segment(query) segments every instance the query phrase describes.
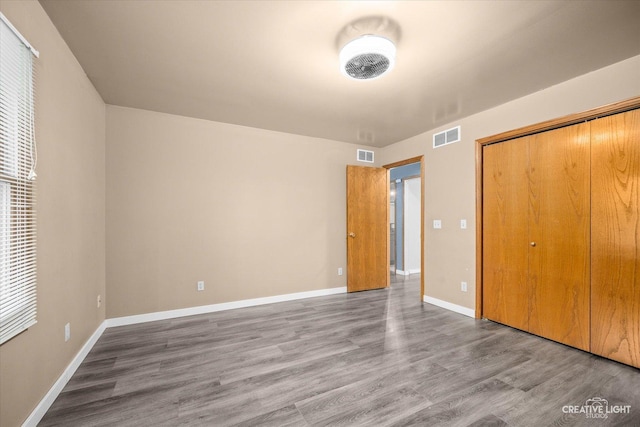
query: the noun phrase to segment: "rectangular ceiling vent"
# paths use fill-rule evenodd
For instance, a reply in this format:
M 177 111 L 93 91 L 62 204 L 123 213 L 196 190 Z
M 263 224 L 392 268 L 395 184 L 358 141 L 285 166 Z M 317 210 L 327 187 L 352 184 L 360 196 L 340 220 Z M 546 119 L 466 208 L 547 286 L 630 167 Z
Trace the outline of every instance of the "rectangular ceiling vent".
M 357 160 L 361 162 L 373 163 L 374 161 L 374 153 L 375 152 L 366 150 L 358 149 L 357 152 Z
M 457 142 L 461 140 L 461 130 L 460 126 L 459 126 L 443 131 L 433 135 L 433 148 L 436 148 L 445 145 Z

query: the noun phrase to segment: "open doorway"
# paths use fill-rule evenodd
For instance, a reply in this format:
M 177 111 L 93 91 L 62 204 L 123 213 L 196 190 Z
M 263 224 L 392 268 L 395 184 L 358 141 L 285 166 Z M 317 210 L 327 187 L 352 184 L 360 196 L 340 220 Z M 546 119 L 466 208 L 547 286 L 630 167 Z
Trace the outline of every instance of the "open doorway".
M 424 223 L 423 157 L 421 156 L 383 166 L 389 170 L 390 181 L 389 186 L 390 191 L 389 198 L 390 207 L 389 218 L 389 251 L 389 264 L 391 283 L 400 285 L 407 282 L 419 283 L 420 291 L 420 301 L 423 301 L 424 289 L 423 271 L 424 261 L 424 235 L 423 231 Z

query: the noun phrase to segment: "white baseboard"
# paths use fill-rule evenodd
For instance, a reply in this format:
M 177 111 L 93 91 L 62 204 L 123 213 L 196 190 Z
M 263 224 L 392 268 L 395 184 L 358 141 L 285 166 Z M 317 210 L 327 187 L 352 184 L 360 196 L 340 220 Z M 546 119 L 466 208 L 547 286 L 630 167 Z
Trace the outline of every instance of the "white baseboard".
M 421 272 L 421 270 L 419 269 L 411 269 L 406 271 L 404 270 L 397 270 L 396 268 L 396 274 L 399 275 L 407 276 L 413 274 L 417 274 Z
M 326 289 L 288 294 L 223 303 L 189 308 L 107 319 L 101 323 L 97 329 L 77 354 L 45 396 L 39 403 L 22 425 L 22 427 L 36 427 L 82 362 L 103 333 L 106 328 L 174 318 L 254 306 L 314 297 L 346 293 L 347 287 L 339 287 Z
M 471 309 L 461 306 L 442 300 L 424 295 L 423 297 L 423 301 L 430 304 L 452 311 L 469 317 L 475 318 L 475 310 Z
M 75 356 L 58 379 L 21 426 L 25 427 L 36 427 L 70 379 L 103 333 L 106 328 L 106 321 L 103 321 Z
M 55 383 L 25 421 L 22 427 L 36 427 L 82 362 L 103 333 L 106 328 L 180 317 L 248 307 L 315 297 L 346 293 L 347 287 L 340 287 L 326 289 L 244 300 L 196 307 L 108 319 L 102 322 L 76 355 Z M 475 317 L 475 311 L 467 308 L 428 296 L 422 296 L 425 302 L 471 317 Z
M 266 297 L 223 303 L 172 310 L 129 316 L 108 319 L 105 321 L 108 327 L 121 326 L 147 322 L 195 315 L 248 307 L 315 297 L 346 293 L 348 289 L 345 287 L 333 288 L 280 295 L 270 297 Z

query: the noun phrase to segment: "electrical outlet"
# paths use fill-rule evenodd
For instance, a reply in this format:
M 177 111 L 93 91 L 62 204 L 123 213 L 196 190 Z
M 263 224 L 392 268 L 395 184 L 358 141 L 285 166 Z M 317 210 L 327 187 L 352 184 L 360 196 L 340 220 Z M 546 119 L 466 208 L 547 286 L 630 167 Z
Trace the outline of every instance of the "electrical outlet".
M 97 308 L 100 308 L 101 306 L 102 300 L 101 295 L 98 295 L 97 298 Z
M 198 281 L 197 284 L 197 290 L 199 291 L 203 291 L 204 289 L 204 281 Z
M 461 219 L 460 222 L 460 228 L 462 229 L 466 229 L 467 227 L 467 223 L 466 219 Z
M 441 220 L 433 220 L 433 228 L 436 229 L 440 229 L 442 228 L 442 224 Z
M 338 275 L 341 276 L 343 275 L 343 268 L 338 268 Z
M 463 282 L 465 281 L 461 282 L 461 291 L 463 292 L 467 292 L 467 282 Z
M 64 330 L 65 336 L 65 342 L 69 341 L 70 339 L 71 334 L 70 327 L 70 323 L 67 323 L 65 326 Z

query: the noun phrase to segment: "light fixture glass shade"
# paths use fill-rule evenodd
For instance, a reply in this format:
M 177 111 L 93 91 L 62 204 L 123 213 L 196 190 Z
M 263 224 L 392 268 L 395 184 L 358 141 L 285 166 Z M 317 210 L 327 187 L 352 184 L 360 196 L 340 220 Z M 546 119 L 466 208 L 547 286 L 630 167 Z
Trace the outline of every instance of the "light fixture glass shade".
M 384 37 L 372 35 L 364 35 L 346 44 L 341 50 L 339 56 L 341 72 L 348 77 L 361 80 L 370 79 L 374 79 L 391 70 L 395 66 L 396 47 L 392 41 Z

